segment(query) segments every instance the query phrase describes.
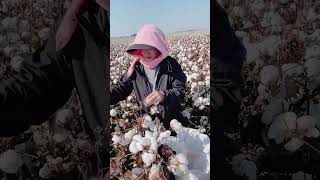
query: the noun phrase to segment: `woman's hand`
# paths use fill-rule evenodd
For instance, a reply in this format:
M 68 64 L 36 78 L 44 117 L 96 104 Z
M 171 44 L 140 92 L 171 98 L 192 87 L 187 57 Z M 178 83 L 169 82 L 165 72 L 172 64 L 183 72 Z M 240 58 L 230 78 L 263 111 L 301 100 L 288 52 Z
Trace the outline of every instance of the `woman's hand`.
M 165 97 L 163 92 L 155 91 L 153 92 L 145 98 L 144 103 L 145 106 L 148 107 L 152 105 L 159 104 L 157 103 L 163 102 L 164 98 Z

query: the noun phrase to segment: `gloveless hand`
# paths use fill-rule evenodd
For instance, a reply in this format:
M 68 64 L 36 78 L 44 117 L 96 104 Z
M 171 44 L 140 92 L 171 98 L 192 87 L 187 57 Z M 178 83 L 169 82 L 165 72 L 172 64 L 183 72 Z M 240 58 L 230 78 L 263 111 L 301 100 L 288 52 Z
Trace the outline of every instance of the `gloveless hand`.
M 164 98 L 164 94 L 163 93 L 158 91 L 154 91 L 145 98 L 144 103 L 145 106 L 148 107 L 152 105 L 159 104 L 157 103 L 163 102 Z

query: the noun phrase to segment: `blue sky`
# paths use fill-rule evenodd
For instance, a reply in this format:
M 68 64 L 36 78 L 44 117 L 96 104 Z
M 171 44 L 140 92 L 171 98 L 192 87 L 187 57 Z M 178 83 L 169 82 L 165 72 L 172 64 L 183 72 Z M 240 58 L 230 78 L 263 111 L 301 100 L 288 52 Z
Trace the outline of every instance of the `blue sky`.
M 159 26 L 165 33 L 171 32 L 188 30 L 195 29 L 210 29 L 210 0 L 110 0 L 110 29 L 111 37 L 127 36 L 131 35 L 135 33 L 145 24 L 155 24 Z

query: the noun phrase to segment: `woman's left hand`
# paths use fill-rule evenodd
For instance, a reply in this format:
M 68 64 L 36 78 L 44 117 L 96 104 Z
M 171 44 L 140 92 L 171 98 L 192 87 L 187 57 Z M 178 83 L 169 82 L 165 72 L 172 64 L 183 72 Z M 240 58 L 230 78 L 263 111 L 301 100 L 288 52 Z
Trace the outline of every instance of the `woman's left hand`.
M 150 107 L 149 106 L 157 104 L 163 101 L 164 99 L 164 95 L 163 93 L 158 91 L 154 91 L 145 98 L 144 103 L 146 107 Z

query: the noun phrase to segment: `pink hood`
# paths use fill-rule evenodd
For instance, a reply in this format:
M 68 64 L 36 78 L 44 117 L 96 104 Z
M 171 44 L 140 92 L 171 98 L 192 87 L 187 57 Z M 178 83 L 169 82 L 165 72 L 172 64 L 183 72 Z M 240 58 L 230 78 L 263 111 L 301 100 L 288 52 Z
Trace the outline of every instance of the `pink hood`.
M 162 60 L 166 58 L 169 54 L 169 47 L 164 34 L 157 26 L 152 24 L 147 24 L 149 25 L 144 25 L 137 33 L 134 42 L 130 45 L 128 49 L 127 49 L 127 53 L 134 56 L 135 58 L 128 69 L 127 76 L 129 77 L 133 74 L 135 64 L 138 62 L 142 63 L 143 65 L 149 68 L 153 68 L 158 66 Z M 128 51 L 129 48 L 132 47 L 137 44 L 141 44 L 148 45 L 154 47 L 160 51 L 161 55 L 152 61 L 151 62 L 147 61 L 145 61 L 141 53 L 141 50 L 138 49 L 134 51 Z

